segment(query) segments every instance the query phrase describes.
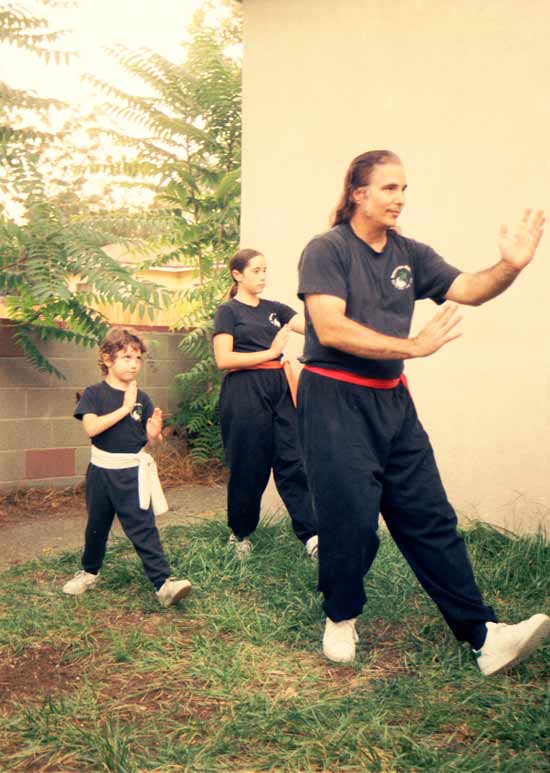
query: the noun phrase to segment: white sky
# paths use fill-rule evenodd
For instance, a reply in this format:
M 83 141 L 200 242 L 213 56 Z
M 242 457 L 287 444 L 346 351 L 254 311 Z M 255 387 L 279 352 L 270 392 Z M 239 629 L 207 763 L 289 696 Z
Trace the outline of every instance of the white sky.
M 35 15 L 50 18 L 50 29 L 72 30 L 64 39 L 63 48 L 79 52 L 69 65 L 45 62 L 31 53 L 6 45 L 0 45 L 0 78 L 12 87 L 36 92 L 40 96 L 58 99 L 72 104 L 84 113 L 95 104 L 105 101 L 104 94 L 94 95 L 93 87 L 80 79 L 84 73 L 89 73 L 124 91 L 144 94 L 147 87 L 140 79 L 133 79 L 101 49 L 120 43 L 130 49 L 145 47 L 155 50 L 167 58 L 181 61 L 180 45 L 187 37 L 186 31 L 194 13 L 202 4 L 202 0 L 80 0 L 77 7 L 45 9 L 37 0 L 16 0 L 17 4 L 23 6 Z M 119 204 L 140 205 L 151 200 L 153 195 L 150 191 L 122 188 L 113 194 L 120 199 Z M 100 173 L 90 176 L 84 191 L 89 194 L 101 194 L 103 184 L 110 178 Z M 50 111 L 51 127 L 55 129 L 64 119 L 64 112 Z M 139 128 L 127 126 L 128 133 L 141 134 Z M 114 148 L 107 139 L 102 146 L 114 152 Z M 227 13 L 227 9 L 220 8 L 221 15 Z
M 13 87 L 32 90 L 41 95 L 83 104 L 89 98 L 89 87 L 79 82 L 82 73 L 90 73 L 125 89 L 131 89 L 131 81 L 101 49 L 119 43 L 131 48 L 148 47 L 156 50 L 168 58 L 178 58 L 179 45 L 186 35 L 186 29 L 194 13 L 201 4 L 201 0 L 80 0 L 79 7 L 48 11 L 48 16 L 56 21 L 51 26 L 75 30 L 67 39 L 66 46 L 80 52 L 69 66 L 52 64 L 48 65 L 31 54 L 6 45 L 0 46 L 0 78 Z M 24 6 L 38 15 L 43 15 L 42 7 L 31 0 L 25 0 Z

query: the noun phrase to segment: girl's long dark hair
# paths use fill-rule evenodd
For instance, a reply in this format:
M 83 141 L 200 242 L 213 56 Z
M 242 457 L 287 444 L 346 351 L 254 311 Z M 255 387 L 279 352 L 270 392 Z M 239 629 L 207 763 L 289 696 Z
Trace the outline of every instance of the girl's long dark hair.
M 353 215 L 356 205 L 352 197 L 353 191 L 357 188 L 369 184 L 371 174 L 375 166 L 387 163 L 401 164 L 399 157 L 390 150 L 376 150 L 366 152 L 353 159 L 346 173 L 343 190 L 329 225 L 334 226 L 344 223 L 348 223 Z
M 231 276 L 234 270 L 238 271 L 242 273 L 249 263 L 254 257 L 261 256 L 263 253 L 253 249 L 245 248 L 238 251 L 231 259 L 229 263 L 229 269 Z M 234 298 L 238 290 L 238 284 L 232 276 L 233 282 L 228 294 L 228 299 Z

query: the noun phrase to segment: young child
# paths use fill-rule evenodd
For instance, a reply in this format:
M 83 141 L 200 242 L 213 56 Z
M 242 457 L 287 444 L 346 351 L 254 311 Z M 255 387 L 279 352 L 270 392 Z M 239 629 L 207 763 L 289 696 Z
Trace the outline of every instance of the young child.
M 188 580 L 170 579 L 170 568 L 162 547 L 154 516 L 167 511 L 168 507 L 163 494 L 154 460 L 142 450 L 147 442 L 155 443 L 162 439 L 162 411 L 153 406 L 147 394 L 138 389 L 136 379 L 142 366 L 142 355 L 146 350 L 144 343 L 132 330 L 112 328 L 100 346 L 99 364 L 105 380 L 86 388 L 75 409 L 74 416 L 83 422 L 84 429 L 92 441 L 91 458 L 86 477 L 86 497 L 88 516 L 81 570 L 63 586 L 63 592 L 69 595 L 80 595 L 96 585 L 105 554 L 108 536 L 116 512 L 123 529 L 142 561 L 145 573 L 155 587 L 158 600 L 162 606 L 169 607 L 187 595 L 192 587 Z

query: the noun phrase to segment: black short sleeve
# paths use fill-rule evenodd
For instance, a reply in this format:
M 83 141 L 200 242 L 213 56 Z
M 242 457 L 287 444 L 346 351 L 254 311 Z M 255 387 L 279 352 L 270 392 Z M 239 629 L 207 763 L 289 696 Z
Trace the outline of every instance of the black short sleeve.
M 234 335 L 235 329 L 235 317 L 232 308 L 229 304 L 224 304 L 216 310 L 214 319 L 213 336 L 222 333 L 232 335 Z
M 334 296 L 346 300 L 348 295 L 347 279 L 349 268 L 345 250 L 340 249 L 325 235 L 313 239 L 304 249 L 299 262 L 299 280 L 298 295 L 303 301 L 306 294 L 318 293 Z
M 94 414 L 98 415 L 99 408 L 98 395 L 98 384 L 85 389 L 74 411 L 73 416 L 79 420 L 81 420 L 85 414 Z
M 445 296 L 451 285 L 461 271 L 448 263 L 434 250 L 427 245 L 409 239 L 408 241 L 411 246 L 414 257 L 414 266 L 415 294 L 416 300 L 429 298 L 440 304 L 445 300 Z
M 277 302 L 272 302 L 276 310 L 277 315 L 283 325 L 288 323 L 297 313 L 294 309 L 284 304 Z

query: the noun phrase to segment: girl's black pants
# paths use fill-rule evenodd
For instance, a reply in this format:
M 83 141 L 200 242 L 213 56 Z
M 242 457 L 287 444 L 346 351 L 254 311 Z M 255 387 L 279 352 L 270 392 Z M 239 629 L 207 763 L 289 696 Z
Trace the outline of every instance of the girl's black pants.
M 87 471 L 86 482 L 86 498 L 88 513 L 88 520 L 85 535 L 85 546 L 82 558 L 82 566 L 85 571 L 97 574 L 103 563 L 109 533 L 116 513 L 123 529 L 140 558 L 146 575 L 158 590 L 170 575 L 170 568 L 162 547 L 152 508 L 146 510 L 140 509 L 138 489 L 138 468 L 106 469 L 90 464 Z
M 486 621 L 497 621 L 492 608 L 484 604 L 474 577 L 463 539 L 457 532 L 457 519 L 444 491 L 429 439 L 420 422 L 408 390 L 403 383 L 392 389 L 376 389 L 339 381 L 304 370 L 300 376 L 298 402 L 300 436 L 319 529 L 319 590 L 324 594 L 324 611 L 335 622 L 359 616 L 365 603 L 364 579 L 375 557 L 379 543 L 377 532 L 379 513 L 383 516 L 390 533 L 420 582 L 438 607 L 457 639 L 472 642 L 480 639 L 480 630 Z
M 272 468 L 277 489 L 289 513 L 296 536 L 304 543 L 318 532 L 299 444 L 296 411 L 292 402 L 287 382 L 282 370 L 268 370 L 246 370 L 229 373 L 223 381 L 219 405 L 222 435 L 226 459 L 230 472 L 227 497 L 228 525 L 239 540 L 248 537 L 259 524 L 261 499 Z

